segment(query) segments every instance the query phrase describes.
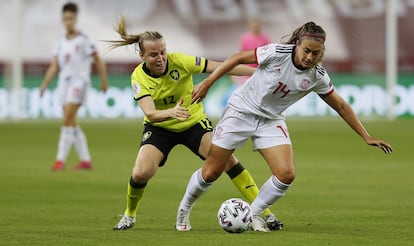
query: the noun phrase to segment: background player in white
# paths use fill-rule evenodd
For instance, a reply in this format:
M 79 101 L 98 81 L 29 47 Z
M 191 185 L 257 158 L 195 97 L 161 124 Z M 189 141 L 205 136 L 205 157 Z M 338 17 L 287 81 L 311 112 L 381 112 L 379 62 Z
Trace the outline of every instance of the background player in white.
M 81 161 L 75 167 L 75 169 L 92 169 L 92 164 L 86 138 L 82 130 L 78 125 L 76 119 L 77 112 L 80 106 L 86 102 L 87 92 L 90 86 L 91 80 L 90 76 L 91 70 L 91 64 L 94 60 L 101 80 L 101 89 L 105 92 L 108 86 L 106 68 L 104 63 L 98 54 L 95 47 L 86 36 L 77 30 L 76 27 L 78 8 L 76 4 L 68 2 L 64 5 L 62 11 L 62 17 L 66 32 L 65 36 L 60 39 L 54 51 L 54 55 L 51 63 L 47 71 L 43 82 L 40 89 L 40 94 L 42 97 L 47 87 L 57 73 L 59 72 L 57 89 L 59 97 L 63 107 L 63 125 L 61 129 L 56 160 L 52 168 L 54 170 L 63 170 L 65 167 L 65 161 L 73 143 Z
M 233 94 L 225 111 L 215 130 L 210 151 L 204 166 L 193 174 L 180 205 L 179 209 L 190 210 L 195 202 L 222 173 L 226 162 L 236 148 L 240 148 L 250 137 L 253 141 L 254 149 L 259 151 L 269 166 L 272 174 L 261 188 L 259 194 L 251 205 L 253 216 L 252 228 L 256 231 L 268 231 L 263 221 L 258 215 L 285 194 L 295 177 L 295 169 L 292 146 L 283 113 L 287 108 L 311 92 L 315 92 L 343 118 L 346 122 L 367 144 L 379 147 L 387 154 L 393 151 L 392 147 L 384 141 L 371 137 L 357 117 L 348 103 L 343 100 L 335 91 L 327 73 L 320 64 L 324 53 L 325 32 L 321 27 L 312 22 L 308 22 L 294 31 L 285 45 L 272 44 L 250 51 L 237 53 L 229 58 L 223 63 L 193 91 L 193 101 L 201 101 L 205 96 L 209 88 L 216 80 L 238 64 L 248 64 L 256 61 L 259 66 L 256 71 L 246 83 Z

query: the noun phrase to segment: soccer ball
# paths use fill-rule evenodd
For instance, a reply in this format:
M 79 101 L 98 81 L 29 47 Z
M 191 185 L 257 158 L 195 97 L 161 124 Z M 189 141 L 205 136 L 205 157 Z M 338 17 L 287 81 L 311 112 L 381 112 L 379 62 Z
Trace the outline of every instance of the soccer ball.
M 251 209 L 250 205 L 246 202 L 241 199 L 237 198 L 232 198 L 227 200 L 222 203 L 220 208 L 218 211 L 218 222 L 222 229 L 230 233 L 241 233 L 249 229 L 249 226 L 252 220 Z

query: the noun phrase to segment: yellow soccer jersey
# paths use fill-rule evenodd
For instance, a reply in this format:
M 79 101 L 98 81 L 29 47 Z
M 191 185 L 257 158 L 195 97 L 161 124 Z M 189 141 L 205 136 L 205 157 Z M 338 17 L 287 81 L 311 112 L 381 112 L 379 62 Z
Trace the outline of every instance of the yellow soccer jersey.
M 146 72 L 145 63 L 142 63 L 137 66 L 131 76 L 131 83 L 134 94 L 134 99 L 138 101 L 142 98 L 150 95 L 154 101 L 157 110 L 163 110 L 175 107 L 178 102 L 182 99 L 184 100 L 183 106 L 188 107 L 191 117 L 183 121 L 171 118 L 161 122 L 151 123 L 146 116 L 144 119 L 144 124 L 152 124 L 153 126 L 160 127 L 173 132 L 180 132 L 190 128 L 198 123 L 206 117 L 202 103 L 190 105 L 193 88 L 193 83 L 192 74 L 201 73 L 205 71 L 207 64 L 207 59 L 195 56 L 190 56 L 180 53 L 168 53 L 167 57 L 168 61 L 166 73 L 159 77 L 153 77 Z

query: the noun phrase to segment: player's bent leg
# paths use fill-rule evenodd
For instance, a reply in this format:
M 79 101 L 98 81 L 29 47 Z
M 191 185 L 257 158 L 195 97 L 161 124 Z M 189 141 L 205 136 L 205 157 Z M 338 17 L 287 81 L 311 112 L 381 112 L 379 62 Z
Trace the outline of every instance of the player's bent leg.
M 262 155 L 268 164 L 272 172 L 272 175 L 261 188 L 257 197 L 251 205 L 253 218 L 258 216 L 267 208 L 273 204 L 284 195 L 295 177 L 295 170 L 293 158 L 293 153 L 291 145 L 286 144 L 259 150 Z M 280 229 L 283 227 L 283 223 L 277 220 L 276 220 L 274 225 Z M 262 228 L 254 228 L 252 229 L 261 231 Z
M 191 229 L 191 226 L 189 218 L 191 209 L 196 201 L 200 197 L 207 191 L 211 184 L 213 182 L 219 177 L 226 167 L 226 163 L 234 151 L 235 150 L 227 150 L 217 146 L 211 145 L 210 151 L 203 168 L 199 169 L 193 173 L 188 184 L 184 195 L 180 203 L 177 214 L 176 227 L 177 231 L 187 231 Z
M 137 210 L 145 192 L 148 181 L 154 176 L 158 168 L 158 166 L 164 158 L 164 154 L 153 145 L 148 144 L 141 147 L 137 156 L 130 180 L 129 180 L 127 192 L 127 197 L 126 201 L 127 205 L 124 214 L 119 222 L 114 226 L 113 230 L 125 230 L 131 228 L 135 225 L 136 220 L 136 216 Z
M 286 144 L 264 149 L 259 150 L 259 151 L 266 161 L 269 166 L 271 170 L 273 175 L 277 177 L 281 182 L 288 184 L 292 183 L 295 177 L 295 167 L 294 163 L 293 150 L 291 144 Z

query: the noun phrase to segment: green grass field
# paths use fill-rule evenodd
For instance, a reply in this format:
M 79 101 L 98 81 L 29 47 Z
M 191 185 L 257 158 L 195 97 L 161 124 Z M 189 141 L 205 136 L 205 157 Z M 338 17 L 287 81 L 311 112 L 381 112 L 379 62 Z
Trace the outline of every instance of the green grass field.
M 193 231 L 184 233 L 176 232 L 174 226 L 177 207 L 191 173 L 203 163 L 182 146 L 174 149 L 166 166 L 162 168 L 150 183 L 139 212 L 136 228 L 128 231 L 111 231 L 124 209 L 126 187 L 135 158 L 142 128 L 140 121 L 83 121 L 82 125 L 88 137 L 95 167 L 92 172 L 67 170 L 63 172 L 55 173 L 49 170 L 55 155 L 59 126 L 57 121 L 36 121 L 16 123 L 6 122 L 0 124 L 0 245 L 414 245 L 414 201 L 413 120 L 383 121 L 367 121 L 366 126 L 373 135 L 384 138 L 394 145 L 395 153 L 388 157 L 378 149 L 367 146 L 339 119 L 295 119 L 288 122 L 296 156 L 297 178 L 288 193 L 272 209 L 285 223 L 284 230 L 266 234 L 250 232 L 236 235 L 226 233 L 220 229 L 216 221 L 216 213 L 221 202 L 229 197 L 241 197 L 227 177 L 223 175 L 204 197 L 199 200 L 192 213 Z M 270 172 L 258 153 L 252 152 L 250 144 L 235 152 L 244 165 L 249 169 L 259 185 L 269 177 Z M 72 152 L 68 165 L 77 164 L 76 155 Z

